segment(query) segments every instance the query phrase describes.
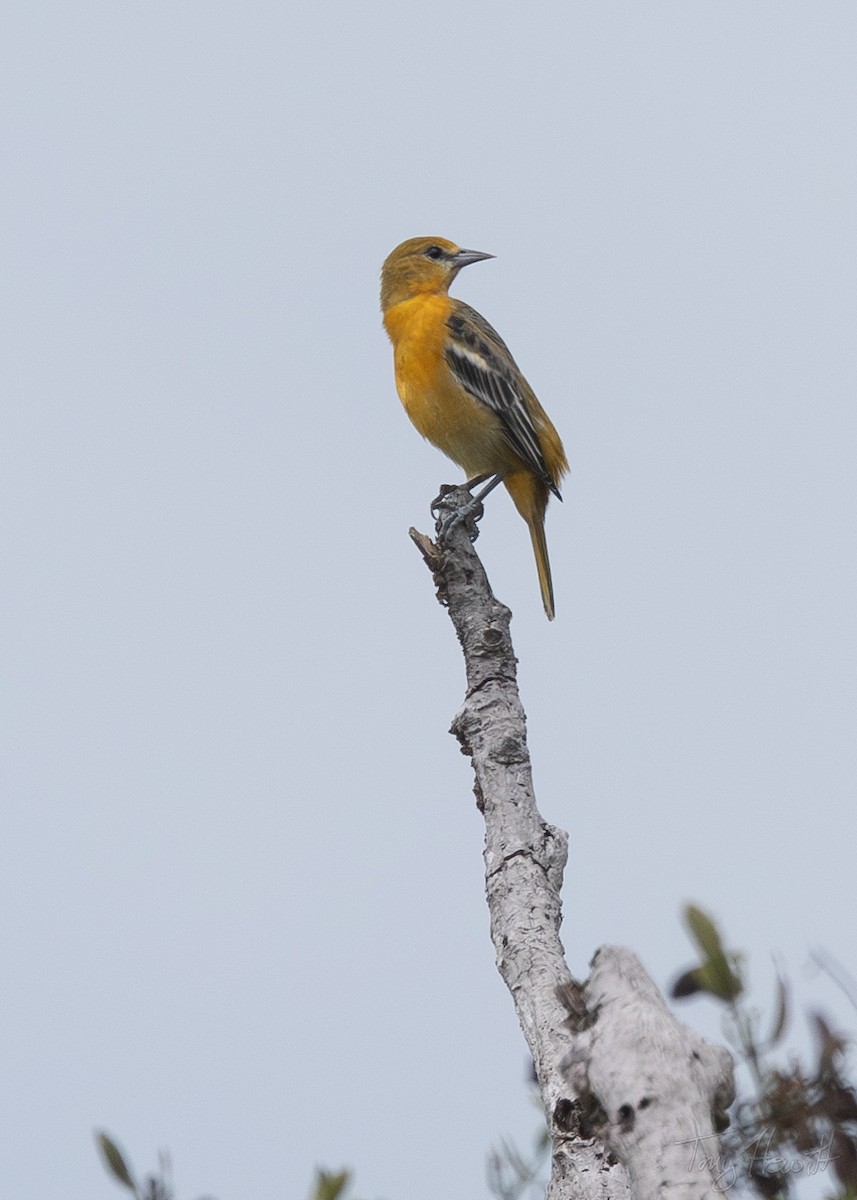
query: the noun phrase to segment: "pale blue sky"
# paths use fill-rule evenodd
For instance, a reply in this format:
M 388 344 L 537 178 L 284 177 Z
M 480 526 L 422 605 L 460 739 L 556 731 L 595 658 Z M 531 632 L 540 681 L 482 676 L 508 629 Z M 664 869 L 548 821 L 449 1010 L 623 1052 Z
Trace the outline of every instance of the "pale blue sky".
M 504 494 L 492 496 L 479 546 L 497 594 L 510 605 L 541 808 L 571 834 L 564 939 L 578 974 L 602 941 L 631 944 L 663 986 L 690 956 L 677 911 L 691 897 L 715 912 L 767 982 L 776 949 L 810 995 L 838 1010 L 835 989 L 803 979 L 808 948 L 820 941 L 854 969 L 855 750 L 857 122 L 857 11 L 850 2 L 432 4 L 12 3 L 3 28 L 4 228 L 3 689 L 0 906 L 3 1192 L 16 1200 L 87 1200 L 112 1193 L 90 1143 L 93 1126 L 113 1130 L 142 1168 L 169 1146 L 181 1195 L 249 1200 L 304 1196 L 315 1162 L 354 1166 L 363 1198 L 485 1197 L 484 1153 L 502 1133 L 529 1136 L 524 1044 L 492 960 L 481 881 L 481 829 L 467 764 L 446 732 L 464 686 L 458 650 L 406 528 L 428 528 L 428 500 L 459 473 L 411 430 L 397 400 L 376 298 L 380 261 L 405 236 L 435 233 L 498 256 L 463 273 L 455 290 L 496 324 L 563 435 L 572 465 L 563 504 L 548 513 L 558 620 L 544 620 L 526 531 Z

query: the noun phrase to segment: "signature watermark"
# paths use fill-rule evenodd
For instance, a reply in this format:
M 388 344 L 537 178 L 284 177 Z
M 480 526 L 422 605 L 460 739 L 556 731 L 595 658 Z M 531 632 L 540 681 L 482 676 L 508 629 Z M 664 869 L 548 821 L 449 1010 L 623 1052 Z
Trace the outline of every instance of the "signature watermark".
M 690 1147 L 688 1171 L 709 1172 L 720 1190 L 725 1192 L 736 1185 L 746 1173 L 771 1177 L 814 1176 L 824 1172 L 838 1157 L 832 1154 L 833 1134 L 812 1151 L 802 1155 L 788 1155 L 773 1147 L 773 1133 L 760 1134 L 745 1148 L 740 1163 L 722 1163 L 718 1147 L 718 1136 L 714 1134 L 687 1139 L 674 1144 Z

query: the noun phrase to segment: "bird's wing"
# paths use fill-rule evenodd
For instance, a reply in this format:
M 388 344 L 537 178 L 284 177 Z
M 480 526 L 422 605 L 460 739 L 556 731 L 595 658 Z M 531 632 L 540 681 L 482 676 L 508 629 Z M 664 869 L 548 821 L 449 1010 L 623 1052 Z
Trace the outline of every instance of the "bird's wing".
M 503 340 L 488 322 L 473 308 L 458 300 L 447 322 L 449 333 L 445 350 L 446 360 L 456 379 L 468 393 L 491 408 L 501 420 L 506 438 L 513 449 L 530 468 L 559 496 L 557 487 L 546 465 L 535 426 L 525 396 L 528 386 Z

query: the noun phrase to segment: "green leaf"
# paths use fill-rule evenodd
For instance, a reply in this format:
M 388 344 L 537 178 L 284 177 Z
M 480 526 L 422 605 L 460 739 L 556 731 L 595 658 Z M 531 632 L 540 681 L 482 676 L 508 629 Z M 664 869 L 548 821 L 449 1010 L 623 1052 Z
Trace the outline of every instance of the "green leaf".
M 700 951 L 702 961 L 701 966 L 694 971 L 694 978 L 699 988 L 727 1002 L 735 999 L 743 991 L 743 981 L 724 949 L 719 932 L 711 918 L 695 905 L 687 905 L 685 909 L 685 919 L 692 937 Z
M 740 979 L 733 971 L 725 957 L 717 962 L 710 962 L 699 968 L 698 975 L 702 990 L 725 1002 L 729 1002 L 737 998 L 743 990 L 743 985 Z
M 344 1191 L 350 1181 L 350 1173 L 346 1170 L 336 1173 L 330 1173 L 317 1169 L 315 1190 L 313 1194 L 313 1200 L 337 1200 Z
M 712 919 L 702 910 L 694 905 L 686 905 L 685 910 L 685 919 L 691 934 L 700 949 L 703 959 L 710 959 L 725 956 L 720 935 Z
M 113 1140 L 104 1131 L 96 1131 L 95 1137 L 108 1171 L 120 1184 L 136 1194 L 138 1189 L 132 1173 L 123 1155 Z
M 682 999 L 697 994 L 703 990 L 703 985 L 699 978 L 699 968 L 691 968 L 681 974 L 673 983 L 670 990 L 670 994 L 673 999 Z

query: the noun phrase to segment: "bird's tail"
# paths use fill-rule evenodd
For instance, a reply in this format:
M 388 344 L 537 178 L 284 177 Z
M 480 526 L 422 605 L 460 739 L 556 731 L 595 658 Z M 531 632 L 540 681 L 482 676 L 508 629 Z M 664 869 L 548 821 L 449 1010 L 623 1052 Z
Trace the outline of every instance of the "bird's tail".
M 555 614 L 553 587 L 545 533 L 545 514 L 548 498 L 548 487 L 529 472 L 516 472 L 505 477 L 504 482 L 519 512 L 528 525 L 535 557 L 543 605 L 548 619 L 553 621 Z
M 549 620 L 553 620 L 555 615 L 554 598 L 551 573 L 544 527 L 544 512 L 540 516 L 528 522 L 536 563 L 539 581 L 544 608 Z

